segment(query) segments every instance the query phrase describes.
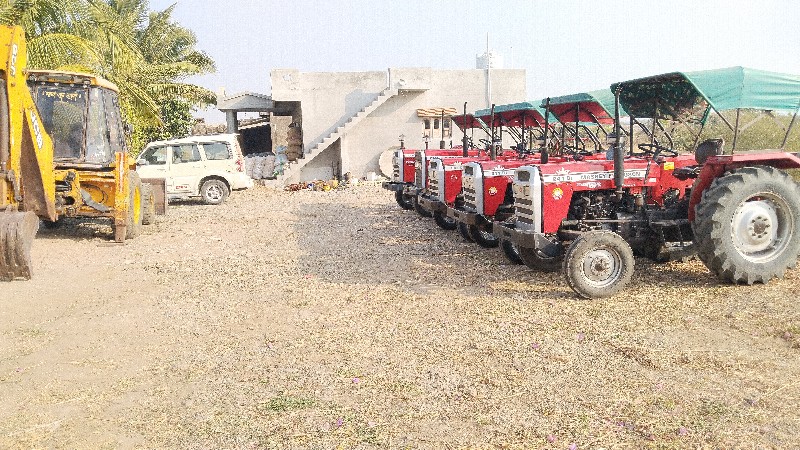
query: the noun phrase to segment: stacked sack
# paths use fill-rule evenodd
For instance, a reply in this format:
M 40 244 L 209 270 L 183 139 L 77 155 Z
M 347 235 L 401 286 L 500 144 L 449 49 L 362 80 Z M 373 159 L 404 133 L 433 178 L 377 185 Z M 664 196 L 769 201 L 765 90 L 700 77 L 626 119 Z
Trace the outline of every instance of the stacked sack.
M 245 156 L 245 171 L 249 177 L 256 180 L 260 179 L 275 178 L 277 174 L 276 171 L 276 156 L 270 153 L 258 153 Z

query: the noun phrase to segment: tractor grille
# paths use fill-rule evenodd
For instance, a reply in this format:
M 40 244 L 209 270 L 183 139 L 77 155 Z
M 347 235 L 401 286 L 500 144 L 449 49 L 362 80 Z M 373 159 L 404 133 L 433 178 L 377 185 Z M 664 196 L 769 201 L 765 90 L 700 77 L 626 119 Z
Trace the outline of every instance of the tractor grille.
M 462 188 L 464 199 L 464 206 L 466 210 L 481 213 L 483 209 L 482 194 L 482 178 L 479 167 L 475 166 L 470 163 L 465 165 L 463 169 L 462 180 Z
M 424 188 L 424 173 L 425 169 L 424 164 L 424 153 L 420 151 L 415 153 L 415 185 L 420 188 Z
M 430 192 L 431 197 L 435 198 L 439 198 L 439 194 L 443 187 L 439 185 L 443 182 L 443 173 L 443 169 L 441 160 L 432 159 L 429 163 L 428 176 L 429 174 L 428 184 L 428 188 Z
M 402 171 L 404 162 L 403 159 L 403 154 L 402 150 L 401 150 L 394 153 L 394 156 L 392 160 L 393 170 L 393 181 L 398 182 L 402 182 L 403 180 Z
M 540 213 L 541 203 L 538 199 L 534 198 L 536 191 L 533 187 L 532 180 L 532 174 L 526 169 L 517 170 L 515 178 L 512 188 L 514 196 L 514 208 L 519 229 L 537 230 L 540 220 Z M 537 180 L 539 176 L 534 176 Z

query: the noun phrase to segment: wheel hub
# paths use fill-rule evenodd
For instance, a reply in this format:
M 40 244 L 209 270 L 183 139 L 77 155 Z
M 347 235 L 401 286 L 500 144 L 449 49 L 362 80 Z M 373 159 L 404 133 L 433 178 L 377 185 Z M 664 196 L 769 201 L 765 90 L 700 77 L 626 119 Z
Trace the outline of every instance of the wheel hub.
M 594 283 L 605 284 L 614 278 L 620 269 L 619 258 L 609 250 L 605 249 L 597 249 L 587 254 L 583 262 L 583 270 L 587 278 Z
M 776 206 L 771 200 L 760 200 L 744 202 L 737 209 L 733 219 L 732 233 L 737 249 L 745 255 L 751 255 L 755 253 L 766 251 L 775 246 L 778 236 L 778 212 Z

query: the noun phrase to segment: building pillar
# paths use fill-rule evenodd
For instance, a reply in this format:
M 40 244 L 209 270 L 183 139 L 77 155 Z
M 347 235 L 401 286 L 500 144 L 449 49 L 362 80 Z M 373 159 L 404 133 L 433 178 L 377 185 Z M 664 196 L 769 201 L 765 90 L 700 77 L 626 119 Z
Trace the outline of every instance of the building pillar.
M 238 133 L 238 127 L 237 112 L 235 111 L 230 110 L 226 111 L 227 133 Z

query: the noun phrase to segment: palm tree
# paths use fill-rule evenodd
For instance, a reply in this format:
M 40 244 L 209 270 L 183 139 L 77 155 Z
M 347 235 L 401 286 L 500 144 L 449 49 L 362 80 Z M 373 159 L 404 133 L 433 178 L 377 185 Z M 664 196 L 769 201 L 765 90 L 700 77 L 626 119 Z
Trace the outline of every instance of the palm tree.
M 171 20 L 174 5 L 160 12 L 149 12 L 149 0 L 0 0 L 0 23 L 22 25 L 28 37 L 29 65 L 33 68 L 84 71 L 97 74 L 115 83 L 120 89 L 121 106 L 126 117 L 139 130 L 153 130 L 164 124 L 163 107 L 168 103 L 173 110 L 176 104 L 189 107 L 215 103 L 215 95 L 207 89 L 184 82 L 189 76 L 212 72 L 215 64 L 207 55 L 194 49 L 197 42 L 194 33 Z M 148 139 L 140 134 L 133 139 L 139 141 Z
M 53 69 L 68 65 L 88 68 L 97 62 L 97 54 L 90 40 L 84 38 L 74 32 L 73 26 L 81 21 L 87 14 L 87 6 L 84 0 L 6 0 L 0 2 L 0 23 L 7 25 L 19 25 L 26 31 L 29 65 L 34 68 L 45 69 Z

